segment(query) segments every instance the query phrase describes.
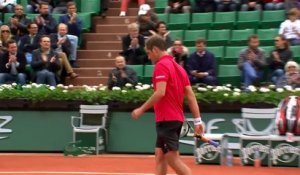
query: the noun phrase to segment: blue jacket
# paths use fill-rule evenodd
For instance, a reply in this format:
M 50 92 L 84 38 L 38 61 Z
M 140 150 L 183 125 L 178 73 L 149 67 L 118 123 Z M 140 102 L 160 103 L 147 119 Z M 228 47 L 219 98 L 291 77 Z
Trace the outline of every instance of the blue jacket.
M 79 38 L 81 34 L 82 30 L 82 21 L 81 19 L 77 17 L 76 22 L 77 23 L 71 23 L 73 24 L 68 23 L 70 20 L 70 16 L 67 14 L 60 16 L 59 21 L 59 23 L 63 23 L 67 25 L 68 27 L 68 34 L 74 35 L 78 37 Z
M 208 72 L 210 76 L 216 76 L 216 59 L 214 55 L 210 52 L 206 50 L 205 49 L 205 53 L 201 58 L 198 54 L 197 51 L 193 53 L 189 56 L 187 65 L 188 67 L 189 73 L 194 70 L 201 72 Z

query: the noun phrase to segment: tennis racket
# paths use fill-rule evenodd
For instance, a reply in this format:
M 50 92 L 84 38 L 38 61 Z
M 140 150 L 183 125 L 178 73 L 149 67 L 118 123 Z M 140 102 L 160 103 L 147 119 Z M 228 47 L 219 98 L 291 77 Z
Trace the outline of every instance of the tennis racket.
M 182 131 L 181 129 L 180 137 L 184 137 L 187 136 L 187 135 L 191 129 L 192 132 L 194 132 L 194 129 L 188 121 L 185 121 L 183 124 Z M 207 138 L 203 135 L 194 135 L 194 137 L 202 141 L 210 144 L 216 147 L 220 146 L 219 145 L 219 143 Z

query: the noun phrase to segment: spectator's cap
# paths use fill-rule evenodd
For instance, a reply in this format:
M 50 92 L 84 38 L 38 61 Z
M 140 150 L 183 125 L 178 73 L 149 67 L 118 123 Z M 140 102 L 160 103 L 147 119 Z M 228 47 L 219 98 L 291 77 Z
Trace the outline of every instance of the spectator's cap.
M 151 8 L 148 4 L 142 4 L 139 8 L 138 15 L 146 15 L 147 13 Z
M 289 67 L 296 67 L 296 70 L 299 71 L 299 66 L 297 62 L 293 61 L 288 61 L 285 66 L 285 71 L 287 71 Z

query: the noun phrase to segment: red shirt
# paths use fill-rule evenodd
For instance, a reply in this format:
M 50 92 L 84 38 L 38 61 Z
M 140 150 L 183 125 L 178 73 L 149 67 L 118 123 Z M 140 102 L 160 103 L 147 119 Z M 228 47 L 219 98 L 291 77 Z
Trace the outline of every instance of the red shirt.
M 154 86 L 154 90 L 156 91 L 156 83 L 162 81 L 167 82 L 166 88 L 166 92 L 164 97 L 154 105 L 155 117 L 156 122 L 165 121 L 179 121 L 184 122 L 183 104 L 185 87 L 190 85 L 190 83 L 187 74 L 183 68 L 175 62 L 174 58 L 170 55 L 162 56 L 156 64 L 154 69 L 152 81 Z

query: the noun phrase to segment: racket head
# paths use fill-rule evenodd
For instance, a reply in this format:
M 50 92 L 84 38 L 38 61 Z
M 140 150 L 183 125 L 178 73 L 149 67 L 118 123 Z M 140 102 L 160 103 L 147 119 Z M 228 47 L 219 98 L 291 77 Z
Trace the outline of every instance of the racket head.
M 183 123 L 179 137 L 181 138 L 186 137 L 188 133 L 189 133 L 192 128 L 191 127 L 189 123 L 188 125 L 188 121 L 184 121 Z

